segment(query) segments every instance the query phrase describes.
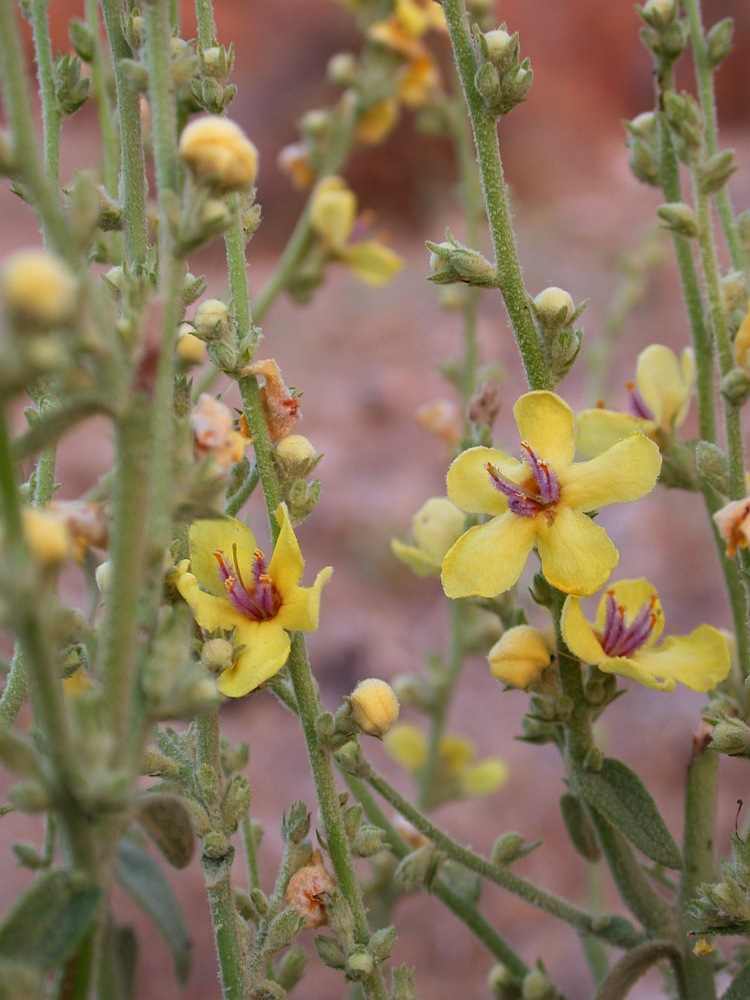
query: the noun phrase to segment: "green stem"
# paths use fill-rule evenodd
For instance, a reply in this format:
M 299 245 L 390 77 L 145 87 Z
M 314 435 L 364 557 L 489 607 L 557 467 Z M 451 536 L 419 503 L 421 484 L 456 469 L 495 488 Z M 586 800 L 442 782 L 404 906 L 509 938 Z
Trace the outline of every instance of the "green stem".
M 148 248 L 146 216 L 145 168 L 141 132 L 139 95 L 130 86 L 123 69 L 122 60 L 132 58 L 132 53 L 123 33 L 120 18 L 122 9 L 119 0 L 101 0 L 102 11 L 109 42 L 114 70 L 117 101 L 117 116 L 120 128 L 121 169 L 119 189 L 119 200 L 123 215 L 127 264 L 137 272 L 145 267 Z
M 225 504 L 224 511 L 227 516 L 234 517 L 241 510 L 257 486 L 260 478 L 256 463 L 253 464 L 245 480 L 234 493 L 229 496 Z
M 195 0 L 196 15 L 198 26 L 198 35 L 201 49 L 204 50 L 216 46 L 218 41 L 212 0 Z
M 260 888 L 260 875 L 259 871 L 255 838 L 251 818 L 249 812 L 243 816 L 241 825 L 242 837 L 248 871 L 249 883 L 250 888 Z
M 612 969 L 605 979 L 599 985 L 593 1000 L 623 1000 L 630 992 L 634 984 L 658 962 L 669 959 L 675 965 L 678 961 L 678 953 L 673 943 L 667 940 L 655 940 L 642 943 L 624 956 Z
M 698 927 L 698 923 L 688 915 L 689 908 L 697 896 L 699 885 L 715 881 L 714 844 L 717 801 L 719 755 L 715 751 L 705 750 L 691 761 L 688 769 L 685 808 L 683 855 L 685 864 L 681 876 L 679 901 L 684 934 Z M 684 958 L 688 987 L 686 1000 L 716 1000 L 715 969 L 713 955 L 695 956 L 692 951 L 690 939 L 686 939 Z
M 719 150 L 716 105 L 713 78 L 713 72 L 708 64 L 707 53 L 700 9 L 700 0 L 684 0 L 683 5 L 687 15 L 690 29 L 696 77 L 705 124 L 706 151 L 710 157 Z M 716 197 L 717 207 L 722 228 L 734 269 L 747 271 L 750 264 L 741 241 L 728 189 L 725 185 Z
M 250 994 L 245 968 L 246 958 L 239 937 L 236 911 L 231 880 L 231 871 L 234 851 L 232 847 L 224 857 L 217 859 L 202 855 L 202 870 L 207 891 L 219 963 L 223 1000 L 244 1000 Z M 218 708 L 198 716 L 196 721 L 198 765 L 211 770 L 220 784 L 223 780 L 221 771 Z
M 477 66 L 463 0 L 442 0 L 458 71 L 472 123 L 486 208 L 494 250 L 496 267 L 501 290 L 524 366 L 530 389 L 553 389 L 553 381 L 545 361 L 530 310 L 517 253 L 500 153 L 495 117 L 488 111 L 474 84 Z
M 119 157 L 119 139 L 115 126 L 114 109 L 106 83 L 108 68 L 100 35 L 99 8 L 98 0 L 85 0 L 86 23 L 93 41 L 93 55 L 90 63 L 91 85 L 97 107 L 99 128 L 102 136 L 104 185 L 107 192 L 113 199 L 118 197 Z
M 46 172 L 51 184 L 58 185 L 61 122 L 62 118 L 57 99 L 54 72 L 54 65 L 47 12 L 49 0 L 31 0 L 31 19 L 41 103 L 43 130 L 44 159 Z
M 635 935 L 622 936 L 619 929 L 614 936 L 608 928 L 600 929 L 603 922 L 601 917 L 597 917 L 540 888 L 504 867 L 495 865 L 469 849 L 459 844 L 415 808 L 394 789 L 386 780 L 371 768 L 361 777 L 426 837 L 455 861 L 523 899 L 531 905 L 544 911 L 587 934 L 593 934 L 618 946 L 629 946 L 640 938 Z

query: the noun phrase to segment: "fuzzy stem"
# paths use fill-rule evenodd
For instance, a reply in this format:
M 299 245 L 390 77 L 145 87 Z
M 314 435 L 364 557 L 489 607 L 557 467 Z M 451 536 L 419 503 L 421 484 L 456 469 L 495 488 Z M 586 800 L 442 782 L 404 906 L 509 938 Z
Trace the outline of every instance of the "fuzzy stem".
M 501 290 L 524 366 L 528 384 L 531 389 L 553 389 L 553 381 L 545 360 L 532 318 L 517 253 L 499 147 L 496 119 L 487 109 L 474 84 L 477 66 L 463 0 L 442 0 L 458 71 L 472 123 L 485 202 L 495 256 L 495 264 Z
M 54 65 L 47 12 L 49 0 L 31 0 L 31 18 L 42 111 L 44 158 L 46 172 L 51 184 L 56 186 L 58 182 L 61 122 L 62 118 L 57 98 L 54 73 Z
M 115 127 L 114 108 L 106 85 L 107 65 L 101 38 L 98 11 L 98 0 L 85 0 L 86 23 L 93 39 L 93 54 L 90 64 L 92 90 L 97 107 L 99 128 L 102 136 L 104 185 L 107 192 L 112 198 L 117 198 L 118 192 L 119 160 L 119 137 Z
M 256 844 L 250 815 L 249 811 L 243 816 L 241 825 L 242 837 L 248 872 L 249 888 L 260 888 L 260 878 L 257 855 Z

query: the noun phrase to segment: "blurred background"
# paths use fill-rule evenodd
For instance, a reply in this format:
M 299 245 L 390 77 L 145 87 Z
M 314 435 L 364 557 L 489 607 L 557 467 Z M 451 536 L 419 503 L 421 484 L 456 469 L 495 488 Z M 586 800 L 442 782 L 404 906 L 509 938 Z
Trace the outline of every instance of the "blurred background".
M 304 392 L 301 430 L 325 456 L 318 470 L 323 489 L 321 503 L 299 533 L 311 580 L 319 568 L 332 563 L 335 573 L 323 597 L 321 629 L 311 639 L 313 667 L 330 710 L 365 676 L 391 677 L 420 667 L 426 653 L 444 648 L 449 608 L 436 580 L 413 577 L 390 553 L 389 538 L 407 535 L 413 513 L 429 496 L 442 494 L 449 456 L 444 445 L 413 420 L 418 405 L 450 395 L 437 366 L 461 351 L 461 315 L 441 310 L 428 271 L 424 239 L 441 240 L 447 224 L 460 239 L 465 231 L 455 196 L 456 169 L 447 143 L 417 134 L 407 111 L 383 146 L 356 152 L 345 173 L 365 209 L 371 209 L 407 265 L 387 290 L 375 292 L 335 265 L 309 308 L 280 299 L 265 319 L 261 356 L 277 358 L 287 382 Z M 535 79 L 526 102 L 500 123 L 500 135 L 527 289 L 533 294 L 553 284 L 590 303 L 584 315 L 584 353 L 597 343 L 622 280 L 623 256 L 640 251 L 660 198 L 629 175 L 622 122 L 653 106 L 651 60 L 638 38 L 639 21 L 629 0 L 502 0 L 496 17 L 520 32 L 522 55 L 530 57 Z M 229 111 L 261 150 L 258 192 L 264 220 L 248 251 L 250 282 L 256 292 L 270 273 L 304 199 L 275 164 L 280 149 L 297 138 L 295 123 L 309 109 L 334 104 L 339 92 L 324 81 L 327 62 L 338 51 L 358 51 L 362 43 L 349 10 L 331 0 L 217 0 L 219 42 L 235 44 L 237 95 Z M 467 666 L 448 729 L 472 738 L 480 756 L 497 755 L 509 762 L 509 782 L 490 797 L 441 808 L 438 822 L 479 851 L 488 851 L 499 833 L 514 829 L 545 844 L 517 866 L 519 872 L 585 906 L 589 874 L 562 834 L 557 803 L 563 790 L 556 750 L 516 742 L 527 698 L 520 692 L 504 694 L 479 656 Z M 647 576 L 660 590 L 669 629 L 685 633 L 703 621 L 727 627 L 729 620 L 701 503 L 695 496 L 660 489 L 634 507 L 608 509 L 601 518 L 621 551 L 620 576 Z M 603 747 L 638 770 L 680 839 L 682 784 L 703 699 L 685 690 L 672 696 L 633 687 L 605 715 L 600 734 Z M 224 707 L 225 733 L 250 742 L 254 815 L 267 826 L 261 852 L 264 888 L 270 890 L 277 870 L 280 813 L 299 797 L 314 803 L 301 734 L 270 693 L 262 692 Z M 423 896 L 404 900 L 396 915 L 399 937 L 392 961 L 417 966 L 420 996 L 437 1000 L 482 998 L 491 960 L 439 903 Z M 485 887 L 480 908 L 530 965 L 540 957 L 569 1000 L 590 996 L 592 986 L 575 934 L 493 887 Z M 689 333 L 667 244 L 663 263 L 651 273 L 642 302 L 631 312 L 601 389 L 610 406 L 622 406 L 638 352 L 650 342 L 686 347 Z M 740 0 L 705 0 L 706 25 L 729 15 L 736 20 L 736 45 L 716 79 L 724 146 L 735 146 L 741 169 L 729 186 L 739 210 L 750 204 L 749 92 L 745 57 L 750 43 L 750 6 Z M 212 1000 L 220 996 L 207 906 L 198 862 L 170 878 L 184 907 L 194 942 L 194 967 L 185 1000 Z M 524 384 L 500 296 L 486 292 L 481 303 L 480 339 L 483 360 L 497 363 L 504 374 L 503 406 L 496 427 L 498 441 L 514 442 L 511 409 Z M 63 442 L 59 468 L 62 497 L 76 497 L 109 467 L 111 455 L 107 425 L 93 422 Z M 125 898 L 118 898 L 119 913 L 136 921 L 143 934 L 137 995 L 145 1000 L 177 996 L 166 948 Z M 62 180 L 98 161 L 95 111 L 87 104 L 64 124 Z M 35 220 L 4 184 L 0 190 L 0 254 L 39 241 Z M 718 850 L 725 854 L 745 780 L 741 763 L 723 761 Z M 342 979 L 313 959 L 309 973 L 293 995 L 301 1000 L 345 996 Z M 191 260 L 191 270 L 208 276 L 208 296 L 227 291 L 221 240 Z M 50 7 L 56 50 L 68 51 L 67 19 L 82 15 L 82 3 L 53 0 Z M 593 403 L 591 376 L 582 360 L 560 390 L 575 408 Z M 40 836 L 35 825 L 9 816 L 0 825 L 3 844 Z M 29 876 L 5 855 L 1 909 Z M 375 745 L 371 756 L 404 791 L 409 782 Z M 430 43 L 451 85 L 448 42 L 436 37 Z M 662 996 L 657 974 L 643 982 L 633 997 Z M 680 87 L 693 85 L 687 58 L 678 63 Z M 184 4 L 185 38 L 195 33 L 190 4 Z M 250 506 L 250 523 L 261 524 L 260 510 Z M 622 910 L 606 887 L 608 906 Z

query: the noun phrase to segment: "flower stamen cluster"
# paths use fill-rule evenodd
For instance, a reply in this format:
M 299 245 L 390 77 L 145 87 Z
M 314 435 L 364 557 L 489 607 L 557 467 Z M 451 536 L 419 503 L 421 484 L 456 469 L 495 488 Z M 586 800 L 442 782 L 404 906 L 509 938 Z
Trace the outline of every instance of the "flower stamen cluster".
M 605 626 L 599 638 L 603 648 L 610 657 L 630 656 L 644 645 L 652 633 L 659 617 L 657 606 L 658 596 L 653 592 L 647 603 L 643 605 L 634 619 L 628 624 L 626 618 L 626 609 L 624 604 L 618 603 L 613 589 L 609 589 L 605 594 L 606 606 Z
M 236 542 L 232 547 L 233 551 L 232 565 L 228 565 L 223 550 L 215 550 L 214 554 L 219 566 L 219 578 L 226 588 L 228 599 L 234 608 L 255 621 L 264 621 L 273 617 L 278 610 L 281 601 L 268 572 L 264 554 L 260 549 L 254 549 L 252 566 L 252 585 L 249 589 L 244 582 L 239 567 Z

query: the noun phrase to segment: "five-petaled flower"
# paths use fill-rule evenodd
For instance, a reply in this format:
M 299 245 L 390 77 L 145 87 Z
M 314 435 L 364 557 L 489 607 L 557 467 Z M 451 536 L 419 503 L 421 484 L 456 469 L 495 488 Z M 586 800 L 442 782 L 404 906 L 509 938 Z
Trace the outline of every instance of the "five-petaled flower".
M 727 677 L 730 669 L 730 657 L 726 639 L 718 630 L 708 625 L 702 625 L 686 636 L 670 636 L 659 646 L 654 648 L 664 629 L 664 617 L 658 594 L 645 578 L 619 581 L 609 587 L 600 602 L 593 626 L 585 620 L 578 597 L 573 596 L 566 598 L 561 621 L 563 636 L 572 653 L 605 672 L 629 677 L 650 688 L 672 691 L 677 681 L 697 692 L 707 692 Z
M 442 579 L 446 595 L 452 598 L 475 596 L 492 598 L 515 585 L 535 544 L 538 550 L 543 573 L 548 582 L 565 593 L 589 596 L 603 585 L 619 560 L 619 554 L 604 530 L 586 514 L 605 505 L 636 500 L 653 489 L 662 463 L 657 445 L 639 433 L 630 435 L 590 461 L 574 463 L 575 431 L 573 410 L 560 398 L 548 391 L 533 391 L 521 397 L 513 409 L 521 438 L 522 462 L 492 448 L 474 447 L 457 456 L 447 476 L 448 495 L 457 506 L 467 512 L 493 515 L 489 521 L 471 528 L 456 541 L 443 560 Z
M 321 587 L 331 578 L 330 566 L 319 573 L 312 587 L 299 587 L 304 563 L 286 508 L 283 503 L 276 512 L 280 533 L 269 564 L 257 546 L 255 537 L 247 526 L 235 519 L 199 520 L 191 525 L 189 534 L 190 560 L 183 560 L 177 567 L 175 583 L 199 626 L 208 631 L 233 630 L 235 648 L 240 647 L 232 665 L 219 676 L 218 688 L 228 697 L 241 697 L 269 679 L 285 665 L 290 649 L 290 630 L 312 631 L 318 628 Z

